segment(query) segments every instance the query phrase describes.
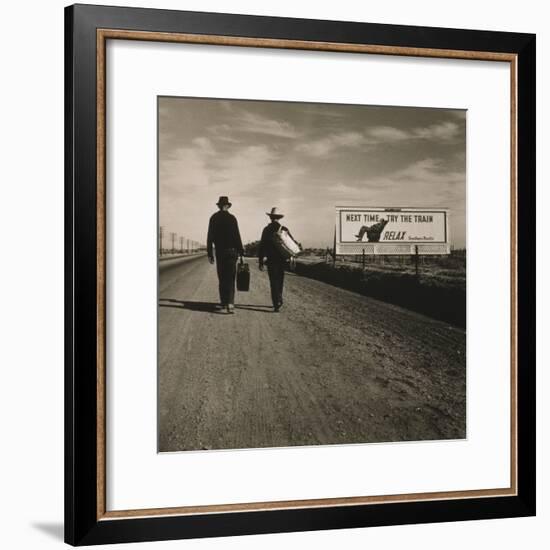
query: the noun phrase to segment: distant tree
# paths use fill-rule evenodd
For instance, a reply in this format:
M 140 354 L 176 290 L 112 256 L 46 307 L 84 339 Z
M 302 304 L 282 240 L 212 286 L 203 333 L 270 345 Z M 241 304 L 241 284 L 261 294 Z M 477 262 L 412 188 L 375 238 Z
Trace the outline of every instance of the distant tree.
M 303 250 L 303 254 L 305 255 L 324 256 L 326 253 L 326 249 L 322 248 L 309 247 L 304 249 Z
M 254 257 L 258 255 L 260 240 L 255 241 L 244 244 L 244 252 L 245 256 Z

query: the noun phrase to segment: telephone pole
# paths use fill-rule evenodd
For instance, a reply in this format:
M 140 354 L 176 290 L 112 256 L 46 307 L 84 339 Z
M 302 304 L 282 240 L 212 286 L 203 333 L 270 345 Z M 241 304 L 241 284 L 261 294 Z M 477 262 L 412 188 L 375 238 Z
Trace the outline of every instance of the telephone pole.
M 180 253 L 183 253 L 183 242 L 184 238 L 182 237 L 180 237 Z
M 162 256 L 163 252 L 162 244 L 163 238 L 163 228 L 164 227 L 160 226 L 159 231 L 159 255 Z
M 175 252 L 175 240 L 176 234 L 175 232 L 171 232 L 170 234 L 171 238 L 171 242 L 172 246 L 171 249 L 173 255 Z

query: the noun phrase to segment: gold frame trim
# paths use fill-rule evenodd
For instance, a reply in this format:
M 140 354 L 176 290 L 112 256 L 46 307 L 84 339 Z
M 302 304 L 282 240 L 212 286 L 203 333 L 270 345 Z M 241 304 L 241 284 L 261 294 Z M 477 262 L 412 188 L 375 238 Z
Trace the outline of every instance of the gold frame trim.
M 508 53 L 371 45 L 240 37 L 119 30 L 115 29 L 97 29 L 96 36 L 97 96 L 97 246 L 97 487 L 97 502 L 96 513 L 98 521 L 142 517 L 150 517 L 215 513 L 329 507 L 368 504 L 511 496 L 517 495 L 517 383 L 517 101 L 517 55 Z M 510 113 L 511 149 L 510 153 L 511 165 L 510 209 L 511 223 L 511 392 L 511 412 L 510 487 L 504 488 L 375 496 L 369 496 L 229 504 L 217 504 L 179 507 L 106 511 L 106 424 L 105 357 L 106 279 L 105 275 L 106 261 L 106 45 L 107 39 L 114 39 L 231 46 L 377 54 L 382 55 L 458 59 L 506 62 L 510 64 L 510 75 L 511 109 Z

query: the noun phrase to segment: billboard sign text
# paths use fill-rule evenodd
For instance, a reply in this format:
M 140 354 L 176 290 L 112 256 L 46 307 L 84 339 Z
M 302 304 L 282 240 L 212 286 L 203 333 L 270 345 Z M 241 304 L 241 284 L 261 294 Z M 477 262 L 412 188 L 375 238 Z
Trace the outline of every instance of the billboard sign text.
M 360 207 L 337 207 L 336 232 L 337 254 L 349 254 L 360 253 L 364 248 L 368 253 L 397 254 L 402 253 L 406 254 L 409 247 L 419 246 L 424 253 L 448 253 L 450 248 L 449 237 L 449 210 L 443 209 Z

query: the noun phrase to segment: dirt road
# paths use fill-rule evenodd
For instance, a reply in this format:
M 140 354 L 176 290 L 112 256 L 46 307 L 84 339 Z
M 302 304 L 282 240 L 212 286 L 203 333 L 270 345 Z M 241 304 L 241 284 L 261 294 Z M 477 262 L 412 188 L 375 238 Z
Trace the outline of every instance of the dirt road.
M 218 302 L 216 270 L 204 257 L 162 269 L 159 283 L 159 451 L 263 447 L 465 438 L 466 332 L 415 313 L 310 279 L 287 273 L 285 284 L 285 303 L 280 313 L 273 313 L 270 304 L 268 274 L 257 271 L 255 260 L 250 259 L 252 278 L 251 291 L 237 293 L 235 315 L 215 313 L 214 306 Z

